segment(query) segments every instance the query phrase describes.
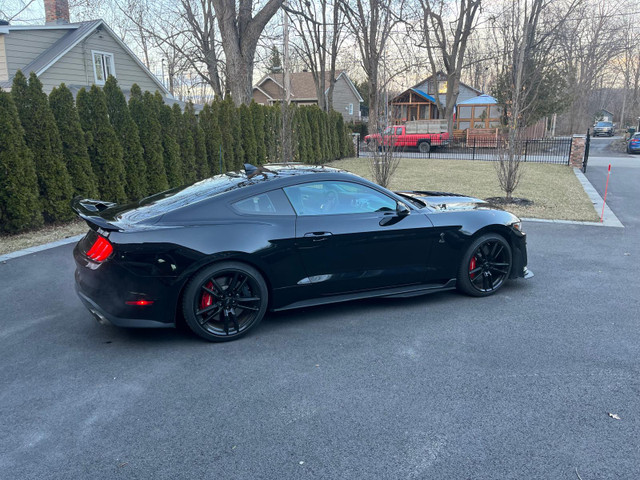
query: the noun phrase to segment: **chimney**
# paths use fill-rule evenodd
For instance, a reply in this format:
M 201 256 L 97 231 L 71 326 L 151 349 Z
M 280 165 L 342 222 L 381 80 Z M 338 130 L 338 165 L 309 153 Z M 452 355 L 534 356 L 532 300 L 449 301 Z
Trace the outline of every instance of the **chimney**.
M 69 13 L 68 0 L 44 0 L 46 23 L 46 25 L 67 24 L 69 23 Z

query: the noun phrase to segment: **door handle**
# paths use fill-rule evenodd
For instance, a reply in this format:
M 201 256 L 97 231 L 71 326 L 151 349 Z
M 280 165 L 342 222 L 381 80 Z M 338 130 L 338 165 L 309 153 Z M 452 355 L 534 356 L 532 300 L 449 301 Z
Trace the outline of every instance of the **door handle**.
M 312 238 L 314 242 L 326 240 L 328 237 L 332 236 L 332 232 L 309 232 L 304 234 L 304 237 L 308 238 Z

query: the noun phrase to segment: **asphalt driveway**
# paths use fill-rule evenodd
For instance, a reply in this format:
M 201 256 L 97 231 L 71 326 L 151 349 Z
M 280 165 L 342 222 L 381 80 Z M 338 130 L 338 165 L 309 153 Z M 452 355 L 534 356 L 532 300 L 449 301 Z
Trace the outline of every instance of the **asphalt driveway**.
M 71 245 L 7 261 L 0 270 L 0 478 L 170 478 L 255 479 L 346 478 L 423 479 L 570 478 L 640 478 L 640 347 L 639 310 L 640 206 L 637 192 L 640 159 L 615 158 L 607 201 L 626 229 L 526 222 L 533 279 L 511 282 L 499 295 L 477 300 L 451 292 L 405 300 L 374 300 L 272 314 L 247 338 L 228 344 L 209 344 L 186 332 L 171 330 L 124 330 L 98 325 L 74 296 Z M 591 159 L 587 176 L 602 194 L 608 160 Z

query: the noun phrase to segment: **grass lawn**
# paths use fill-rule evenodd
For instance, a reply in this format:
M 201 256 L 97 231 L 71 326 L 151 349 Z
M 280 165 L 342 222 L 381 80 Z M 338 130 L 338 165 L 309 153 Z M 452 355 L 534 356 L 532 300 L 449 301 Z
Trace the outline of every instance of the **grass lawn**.
M 56 241 L 73 236 L 86 233 L 89 229 L 86 223 L 81 220 L 76 220 L 66 224 L 52 226 L 48 226 L 38 230 L 14 235 L 0 236 L 0 255 L 27 248 L 47 243 Z
M 598 221 L 598 217 L 591 202 L 570 166 L 563 165 L 534 163 L 525 163 L 523 175 L 520 184 L 514 193 L 514 197 L 525 198 L 534 202 L 529 207 L 511 206 L 506 209 L 521 217 L 586 221 Z M 430 190 L 450 192 L 469 195 L 483 199 L 504 196 L 499 186 L 495 169 L 495 162 L 433 159 L 401 159 L 390 186 L 394 190 Z M 370 165 L 371 158 L 352 158 L 332 162 L 331 166 L 344 169 L 372 180 Z

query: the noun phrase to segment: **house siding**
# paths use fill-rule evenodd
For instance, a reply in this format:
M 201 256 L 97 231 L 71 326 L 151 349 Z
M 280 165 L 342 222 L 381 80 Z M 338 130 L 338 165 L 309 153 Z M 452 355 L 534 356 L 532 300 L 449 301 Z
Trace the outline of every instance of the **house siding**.
M 68 52 L 40 76 L 45 91 L 49 92 L 56 86 L 64 82 L 69 85 L 91 86 L 95 81 L 92 60 L 92 50 L 111 53 L 114 55 L 115 74 L 119 85 L 122 89 L 130 89 L 133 84 L 137 83 L 143 91 L 147 90 L 151 92 L 159 91 L 164 96 L 159 87 L 128 53 L 104 29 L 98 32 L 94 32 Z
M 253 93 L 253 99 L 256 103 L 264 105 L 269 105 L 269 98 L 259 90 L 254 88 Z
M 0 35 L 0 82 L 5 81 L 9 79 L 8 73 L 6 57 L 5 48 L 5 43 L 4 41 L 5 35 Z
M 470 88 L 463 84 L 460 84 L 459 89 L 459 93 L 456 104 L 481 95 L 475 90 Z M 428 93 L 430 95 L 435 96 L 433 90 L 433 84 L 430 80 L 432 79 L 428 79 L 415 88 L 423 91 Z M 440 103 L 445 104 L 446 102 L 446 94 L 439 94 Z
M 360 102 L 358 98 L 352 90 L 344 76 L 341 76 L 335 84 L 333 95 L 333 109 L 342 114 L 345 121 L 354 121 L 359 119 Z M 353 104 L 353 113 L 351 116 L 348 110 L 349 104 Z
M 47 49 L 53 45 L 58 40 L 68 33 L 68 29 L 50 29 L 46 30 L 13 30 L 9 33 L 3 36 L 6 55 L 7 72 L 9 76 L 13 76 L 18 70 L 23 68 L 34 60 Z M 31 72 L 22 72 L 27 76 Z

